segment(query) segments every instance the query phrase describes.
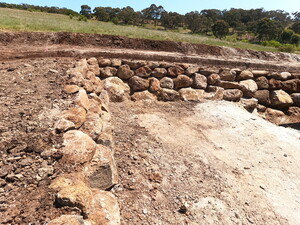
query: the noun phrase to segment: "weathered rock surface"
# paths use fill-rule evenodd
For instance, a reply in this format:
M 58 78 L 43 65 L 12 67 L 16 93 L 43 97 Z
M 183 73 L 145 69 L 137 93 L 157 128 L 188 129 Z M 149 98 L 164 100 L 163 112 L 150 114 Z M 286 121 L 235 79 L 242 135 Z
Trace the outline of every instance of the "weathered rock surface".
M 168 77 L 165 77 L 161 79 L 160 82 L 160 87 L 163 88 L 173 89 L 174 88 L 174 84 L 173 79 L 172 79 Z
M 97 145 L 95 153 L 91 161 L 84 167 L 83 171 L 84 173 L 87 177 L 89 181 L 90 186 L 93 188 L 98 188 L 102 190 L 105 190 L 110 188 L 114 185 L 118 183 L 118 174 L 116 165 L 111 151 L 108 147 L 101 145 Z
M 153 93 L 157 93 L 163 89 L 160 87 L 160 82 L 157 78 L 151 77 L 149 80 L 150 85 L 149 90 L 149 91 Z
M 80 129 L 83 132 L 89 136 L 94 140 L 97 140 L 98 137 L 101 133 L 103 125 L 103 122 L 100 117 L 99 114 L 94 113 L 90 112 L 89 112 L 86 117 L 86 120 Z
M 226 81 L 234 81 L 236 78 L 236 72 L 233 70 L 228 69 L 224 69 L 219 75 L 221 80 Z
M 259 90 L 265 89 L 269 89 L 269 83 L 267 78 L 263 76 L 259 77 L 256 79 L 256 81 L 257 85 Z
M 251 112 L 256 108 L 258 104 L 258 100 L 254 98 L 247 99 L 245 98 L 240 98 L 242 99 L 238 102 L 248 111 Z
M 274 73 L 270 75 L 270 77 L 278 80 L 282 80 L 283 81 L 291 78 L 293 76 L 288 72 L 283 72 L 279 73 Z
M 215 86 L 210 86 L 205 90 L 208 91 L 204 93 L 204 98 L 210 100 L 222 100 L 224 96 L 224 88 L 219 87 Z
M 177 66 L 172 66 L 168 68 L 168 72 L 169 76 L 174 77 L 178 77 L 176 76 L 180 75 L 184 74 L 185 71 L 184 70 L 182 67 L 175 65 Z
M 164 101 L 175 101 L 180 99 L 180 95 L 177 91 L 169 89 L 164 88 L 163 87 L 159 93 L 158 98 L 158 99 Z
M 243 92 L 241 90 L 237 89 L 226 89 L 228 90 L 224 90 L 224 94 L 223 99 L 229 101 L 239 101 L 243 96 Z
M 131 97 L 131 98 L 133 101 L 148 100 L 152 100 L 152 101 L 157 99 L 157 97 L 153 94 L 146 90 L 147 91 L 138 92 L 134 93 Z
M 90 106 L 90 102 L 87 94 L 85 90 L 84 89 L 80 89 L 75 99 L 74 100 L 75 103 L 79 106 L 81 106 L 87 110 L 88 110 L 89 106 Z
M 53 220 L 46 224 L 49 225 L 91 225 L 91 223 L 87 221 L 84 220 L 82 216 L 76 215 L 63 215 Z
M 258 89 L 258 87 L 255 81 L 250 79 L 246 80 L 244 80 L 239 82 L 239 83 L 241 87 L 242 92 L 243 90 L 243 96 L 249 97 L 253 97 L 255 93 Z
M 300 93 L 295 93 L 291 95 L 291 97 L 293 101 L 295 106 L 300 106 Z
M 68 120 L 74 123 L 75 124 L 75 128 L 78 128 L 85 122 L 86 118 L 86 110 L 82 107 L 75 107 L 71 108 L 62 112 L 62 118 L 66 120 Z
M 63 143 L 64 147 L 62 149 L 63 157 L 66 161 L 74 163 L 79 163 L 79 164 L 87 162 L 91 160 L 93 156 L 96 149 L 96 144 L 91 137 L 81 131 L 75 130 L 71 130 L 66 132 L 63 136 L 64 140 Z
M 98 62 L 99 66 L 102 67 L 110 66 L 111 64 L 111 60 L 110 59 L 100 58 L 99 57 Z
M 183 88 L 178 91 L 180 95 L 182 100 L 187 101 L 199 101 L 203 100 L 204 96 L 204 90 L 197 90 L 190 88 Z
M 117 72 L 117 76 L 122 79 L 125 80 L 127 80 L 134 76 L 134 72 L 132 71 L 128 65 L 123 65 L 121 66 L 120 66 Z
M 257 99 L 258 99 L 259 104 L 266 105 L 264 106 L 269 106 L 271 104 L 270 97 L 270 92 L 267 90 L 259 90 L 255 93 L 254 97 Z
M 275 107 L 281 108 L 285 108 L 291 106 L 293 104 L 293 100 L 292 99 L 285 91 L 281 90 L 275 90 L 277 91 L 272 91 L 270 94 L 271 105 Z
M 144 66 L 142 67 L 141 67 L 135 70 L 135 75 L 140 77 L 145 78 L 149 77 L 152 71 L 148 66 Z
M 213 85 L 217 85 L 220 81 L 220 76 L 218 74 L 214 73 L 210 75 L 209 75 L 207 80 L 208 84 Z
M 101 68 L 100 71 L 100 77 L 102 78 L 106 78 L 111 77 L 116 75 L 118 70 L 116 68 L 112 67 L 103 67 L 105 68 Z
M 192 87 L 198 89 L 206 89 L 207 85 L 207 78 L 203 75 L 197 73 L 193 76 L 193 80 Z
M 253 73 L 249 70 L 245 70 L 243 71 L 237 76 L 238 80 L 242 80 L 253 79 L 254 77 Z
M 178 75 L 177 78 L 174 79 L 174 85 L 176 89 L 178 89 L 188 87 L 192 85 L 193 81 L 193 79 L 185 75 Z
M 111 101 L 118 102 L 125 101 L 123 100 L 128 99 L 130 91 L 130 87 L 119 78 L 115 77 L 111 77 L 104 80 L 104 89 L 107 91 Z
M 133 77 L 129 79 L 128 83 L 131 89 L 131 90 L 136 91 L 143 91 L 148 89 L 150 84 L 149 85 L 149 81 L 148 79 L 144 79 L 140 77 L 136 76 L 133 76 Z
M 78 92 L 80 88 L 76 85 L 65 85 L 63 91 L 68 94 L 73 94 Z
M 153 76 L 157 78 L 162 78 L 163 77 L 167 74 L 167 70 L 164 68 L 155 68 L 152 73 Z
M 268 71 L 262 70 L 253 70 L 251 71 L 254 76 L 255 77 L 266 76 L 270 73 Z

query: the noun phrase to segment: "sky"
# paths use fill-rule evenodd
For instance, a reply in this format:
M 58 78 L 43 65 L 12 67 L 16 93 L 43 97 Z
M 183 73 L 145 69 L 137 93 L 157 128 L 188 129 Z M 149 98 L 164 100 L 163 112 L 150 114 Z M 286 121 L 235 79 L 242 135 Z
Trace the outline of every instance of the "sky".
M 284 10 L 290 12 L 300 11 L 300 0 L 150 0 L 97 0 L 54 0 L 50 1 L 48 0 L 30 0 L 32 1 L 24 0 L 0 0 L 0 2 L 12 3 L 17 4 L 25 3 L 34 5 L 47 6 L 56 6 L 61 8 L 63 7 L 71 9 L 75 11 L 80 11 L 80 6 L 85 4 L 89 5 L 93 9 L 98 6 L 105 7 L 117 7 L 121 8 L 123 7 L 130 6 L 137 11 L 139 11 L 150 6 L 151 4 L 162 5 L 165 10 L 175 12 L 182 14 L 192 11 L 200 11 L 204 9 L 218 9 L 222 10 L 226 9 L 235 8 L 249 9 L 254 8 L 263 8 L 267 10 L 278 10 L 276 9 Z

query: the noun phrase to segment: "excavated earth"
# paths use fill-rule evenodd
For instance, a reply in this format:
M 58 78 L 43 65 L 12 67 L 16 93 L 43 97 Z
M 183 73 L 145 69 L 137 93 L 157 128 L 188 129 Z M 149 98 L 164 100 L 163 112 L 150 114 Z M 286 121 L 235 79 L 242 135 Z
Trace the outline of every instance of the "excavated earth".
M 300 224 L 300 181 L 298 172 L 300 163 L 300 130 L 281 127 L 268 122 L 240 108 L 233 103 L 223 102 L 204 102 L 199 104 L 186 102 L 136 102 L 126 101 L 122 103 L 112 103 L 110 107 L 113 118 L 116 159 L 119 168 L 120 184 L 111 189 L 118 198 L 121 211 L 122 224 Z M 50 153 L 53 147 L 59 147 L 62 143 L 61 137 L 54 133 L 53 127 L 60 110 L 67 109 L 70 103 L 69 96 L 63 93 L 62 89 L 66 81 L 65 71 L 72 66 L 77 58 L 92 56 L 100 56 L 176 62 L 180 62 L 275 70 L 280 68 L 300 73 L 300 57 L 297 55 L 261 52 L 193 44 L 134 39 L 113 36 L 63 33 L 0 33 L 0 156 L 0 224 L 43 224 L 63 214 L 80 214 L 76 210 L 65 207 L 59 208 L 54 205 L 54 195 L 48 187 L 51 181 L 63 172 L 75 172 L 59 160 L 62 156 L 60 152 Z

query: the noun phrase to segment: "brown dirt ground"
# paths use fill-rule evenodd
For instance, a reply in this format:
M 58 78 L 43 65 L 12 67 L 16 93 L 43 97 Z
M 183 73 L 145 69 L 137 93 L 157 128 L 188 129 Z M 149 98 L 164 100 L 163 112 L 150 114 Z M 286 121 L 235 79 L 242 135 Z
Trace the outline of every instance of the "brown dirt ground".
M 61 143 L 60 136 L 54 134 L 52 127 L 55 119 L 60 110 L 66 107 L 68 97 L 61 92 L 61 88 L 64 83 L 64 71 L 71 66 L 73 60 L 69 59 L 32 59 L 4 62 L 0 63 L 0 119 L 0 224 L 41 224 L 60 215 L 69 209 L 60 209 L 53 207 L 54 200 L 54 196 L 48 188 L 49 182 L 59 173 L 66 169 L 56 162 L 62 156 L 59 152 L 49 154 L 49 150 L 54 146 L 58 147 Z M 58 73 L 49 72 L 50 69 L 58 70 Z

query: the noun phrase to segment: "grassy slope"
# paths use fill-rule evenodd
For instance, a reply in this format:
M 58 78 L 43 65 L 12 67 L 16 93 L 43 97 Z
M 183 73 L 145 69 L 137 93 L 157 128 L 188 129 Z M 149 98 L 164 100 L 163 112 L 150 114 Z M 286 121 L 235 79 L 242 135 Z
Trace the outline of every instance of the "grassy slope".
M 96 21 L 79 21 L 75 18 L 71 19 L 67 16 L 63 15 L 33 12 L 11 9 L 0 8 L 0 31 L 28 31 L 32 32 L 36 31 L 53 32 L 63 31 L 70 32 L 93 33 L 116 35 L 125 36 L 135 38 L 141 38 L 157 40 L 166 40 L 205 44 L 217 46 L 224 46 L 256 50 L 267 51 L 276 51 L 276 49 L 274 48 L 239 42 L 229 42 L 205 36 L 177 33 L 179 32 L 163 31 L 153 30 L 132 26 L 127 26 L 115 25 L 111 23 L 107 23 Z

